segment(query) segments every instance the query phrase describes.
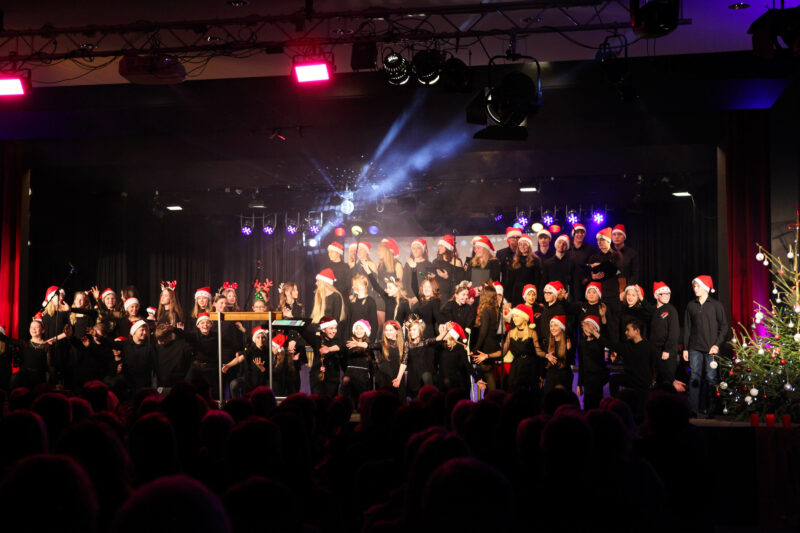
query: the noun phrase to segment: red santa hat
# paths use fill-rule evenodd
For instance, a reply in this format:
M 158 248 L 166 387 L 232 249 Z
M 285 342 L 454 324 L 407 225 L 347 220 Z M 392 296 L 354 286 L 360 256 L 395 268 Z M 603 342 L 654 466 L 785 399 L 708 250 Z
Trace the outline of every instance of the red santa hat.
M 570 246 L 570 241 L 569 236 L 565 234 L 562 234 L 557 237 L 555 242 L 556 244 L 560 241 L 562 240 L 566 242 L 567 248 L 568 250 Z
M 445 249 L 452 251 L 455 249 L 455 239 L 453 235 L 447 235 L 443 236 L 436 244 L 444 246 Z
M 199 298 L 204 297 L 208 298 L 210 300 L 212 297 L 210 287 L 201 287 L 196 291 L 194 297 L 196 301 Z
M 37 312 L 32 319 L 33 321 L 37 321 L 41 323 L 43 323 L 43 316 L 41 311 L 39 312 Z
M 566 330 L 566 315 L 557 315 L 553 317 L 552 317 L 550 321 L 550 324 L 556 323 L 560 327 L 562 331 Z
M 506 239 L 512 238 L 515 237 L 520 237 L 522 236 L 522 232 L 520 228 L 512 227 L 507 227 L 506 230 Z
M 448 331 L 447 334 L 453 338 L 458 342 L 466 345 L 467 341 L 464 329 L 456 322 L 447 322 Z
M 601 238 L 609 242 L 609 244 L 612 240 L 611 236 L 612 232 L 612 228 L 611 230 L 610 226 L 599 231 L 596 235 L 597 239 L 601 239 Z
M 283 349 L 281 348 L 283 348 L 286 341 L 286 336 L 282 334 L 276 334 L 272 339 L 272 344 L 273 348 Z
M 320 330 L 324 330 L 330 327 L 336 326 L 338 322 L 335 318 L 327 316 L 324 316 L 320 321 L 320 325 L 319 323 Z
M 711 277 L 707 275 L 700 275 L 693 279 L 692 283 L 697 283 L 708 292 L 715 292 L 713 286 L 713 282 Z
M 512 317 L 515 315 L 519 316 L 525 319 L 529 324 L 533 324 L 534 320 L 534 316 L 533 309 L 529 305 L 525 304 L 519 304 L 511 310 Z
M 592 325 L 599 331 L 600 329 L 600 318 L 596 316 L 592 315 L 587 315 L 583 320 L 584 323 L 588 323 Z
M 370 323 L 366 320 L 364 319 L 360 319 L 353 324 L 352 329 L 353 334 L 355 334 L 355 328 L 359 325 L 363 327 L 367 336 L 371 336 L 371 327 Z
M 330 252 L 334 252 L 339 254 L 342 255 L 344 254 L 344 245 L 341 243 L 334 241 L 328 245 L 327 250 Z
M 590 290 L 594 290 L 598 293 L 598 297 L 602 298 L 602 287 L 600 283 L 598 282 L 592 282 L 587 285 L 587 286 L 585 290 L 585 296 Z
M 653 296 L 655 297 L 663 293 L 671 293 L 670 288 L 662 281 L 658 281 L 653 283 Z
M 49 301 L 50 301 L 54 294 L 58 292 L 58 293 L 65 294 L 64 290 L 56 286 L 50 286 L 46 291 L 45 298 L 41 306 L 46 306 Z
M 484 248 L 492 254 L 496 253 L 494 247 L 492 244 L 490 239 L 487 236 L 483 235 L 477 237 L 473 240 L 473 244 L 480 247 Z
M 365 252 L 369 253 L 371 249 L 371 244 L 367 242 L 363 241 L 359 241 L 358 244 L 358 248 L 361 249 L 362 247 L 367 251 Z
M 322 281 L 332 285 L 336 280 L 334 272 L 331 268 L 326 268 L 316 275 L 316 280 Z
M 627 237 L 626 233 L 626 229 L 624 225 L 620 224 L 618 224 L 613 228 L 612 233 L 612 234 L 617 233 L 621 233 L 625 239 Z
M 586 232 L 586 228 L 583 224 L 579 223 L 577 223 L 573 224 L 571 235 L 574 237 L 576 231 L 581 230 L 585 232 Z
M 252 329 L 252 335 L 251 337 L 254 343 L 258 335 L 267 335 L 268 331 L 260 326 L 256 326 L 256 327 Z
M 391 250 L 395 258 L 399 257 L 400 253 L 399 247 L 397 243 L 393 238 L 388 237 L 381 240 L 381 244 L 382 244 Z
M 106 296 L 111 295 L 115 295 L 116 297 L 116 292 L 114 291 L 110 288 L 106 288 L 101 294 L 100 298 L 101 298 L 102 301 Z
M 550 292 L 556 294 L 560 291 L 564 289 L 563 285 L 559 280 L 555 280 L 546 284 L 543 290 L 544 293 Z
M 543 228 L 538 231 L 537 234 L 537 238 L 542 235 L 546 235 L 547 237 L 552 238 L 552 234 L 548 229 L 543 227 Z
M 533 284 L 528 284 L 523 287 L 523 289 L 522 296 L 524 300 L 528 292 L 532 291 L 535 293 L 533 294 L 538 294 L 536 286 Z
M 622 294 L 627 293 L 628 290 L 634 290 L 640 300 L 643 300 L 644 298 L 643 288 L 641 286 L 637 285 L 633 284 L 635 285 L 630 285 L 626 286 Z
M 114 339 L 115 342 L 123 342 L 129 339 L 127 338 L 129 337 L 120 336 Z M 111 349 L 117 349 L 115 348 L 111 347 L 113 348 Z
M 154 319 L 158 310 L 154 307 L 147 307 L 146 311 L 148 315 L 148 316 L 152 316 Z
M 202 312 L 198 314 L 196 321 L 196 326 L 199 326 L 201 322 L 206 321 L 210 321 L 210 318 L 208 313 L 206 312 Z
M 497 294 L 501 295 L 501 297 L 504 293 L 504 289 L 502 284 L 498 281 L 494 281 L 493 284 L 492 284 Z
M 525 242 L 526 242 L 531 249 L 534 247 L 533 240 L 530 236 L 526 234 L 527 235 L 523 235 L 518 239 L 518 243 Z
M 137 330 L 144 326 L 147 326 L 147 323 L 143 320 L 138 320 L 132 324 L 130 330 L 130 336 L 132 337 Z
M 416 245 L 422 246 L 423 250 L 427 251 L 427 241 L 423 238 L 418 238 L 411 242 L 411 247 L 412 247 Z
M 127 311 L 129 307 L 135 304 L 139 304 L 140 303 L 138 299 L 134 297 L 130 297 L 125 300 L 123 304 L 123 308 Z

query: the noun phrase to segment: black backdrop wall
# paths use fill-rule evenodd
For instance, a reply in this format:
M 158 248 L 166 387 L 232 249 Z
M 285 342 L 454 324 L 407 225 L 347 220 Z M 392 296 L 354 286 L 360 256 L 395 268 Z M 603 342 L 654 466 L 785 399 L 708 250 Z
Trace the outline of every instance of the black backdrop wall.
M 302 301 L 310 303 L 316 274 L 325 260 L 324 242 L 316 255 L 302 246 L 300 236 L 289 236 L 284 231 L 267 238 L 256 231 L 248 239 L 239 234 L 238 220 L 210 214 L 202 216 L 168 213 L 160 219 L 152 215 L 149 207 L 121 197 L 57 187 L 51 183 L 47 188 L 36 188 L 35 175 L 31 211 L 31 254 L 30 299 L 26 316 L 31 316 L 37 309 L 46 288 L 61 281 L 72 263 L 78 270 L 65 288 L 69 294 L 96 285 L 118 289 L 130 284 L 135 285 L 147 305 L 157 302 L 160 280 L 178 280 L 177 294 L 184 306 L 193 302 L 193 293 L 199 287 L 209 285 L 214 291 L 225 281 L 238 281 L 240 301 L 252 295 L 252 280 L 267 277 L 275 282 L 274 296 L 281 281 L 296 281 L 300 284 Z M 642 285 L 649 296 L 653 281 L 663 280 L 673 287 L 673 301 L 680 310 L 692 296 L 690 280 L 701 273 L 717 278 L 716 202 L 712 184 L 691 199 L 617 208 L 608 224 L 624 223 L 628 231 L 628 244 L 640 251 L 642 267 Z M 481 233 L 502 233 L 503 228 L 488 223 Z M 384 233 L 392 235 L 391 228 L 384 228 Z

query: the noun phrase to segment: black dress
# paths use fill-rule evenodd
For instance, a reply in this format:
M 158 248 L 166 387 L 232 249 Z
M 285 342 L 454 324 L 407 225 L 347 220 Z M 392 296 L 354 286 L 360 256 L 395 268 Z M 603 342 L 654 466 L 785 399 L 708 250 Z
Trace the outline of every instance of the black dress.
M 387 348 L 388 358 L 383 351 L 383 346 L 380 342 L 372 345 L 372 349 L 376 363 L 374 375 L 375 383 L 375 388 L 388 387 L 393 387 L 392 382 L 396 378 L 399 371 L 401 357 L 396 342 L 390 342 Z M 396 389 L 400 394 L 402 386 Z
M 474 370 L 464 346 L 458 342 L 450 349 L 445 342 L 439 341 L 437 344 L 438 349 L 439 371 L 439 379 L 440 389 L 445 393 L 454 388 L 467 391 L 471 389 L 470 376 L 474 377 L 476 381 L 481 378 L 476 376 Z
M 477 309 L 477 301 L 472 304 L 459 304 L 454 300 L 450 300 L 443 306 L 441 313 L 442 323 L 449 321 L 457 322 L 465 330 L 473 327 L 475 320 Z
M 211 387 L 213 398 L 219 398 L 219 370 L 220 364 L 218 350 L 218 338 L 215 328 L 208 335 L 204 335 L 199 329 L 195 330 L 185 335 L 186 340 L 192 347 L 194 354 L 194 358 L 187 377 L 191 381 L 200 378 L 205 378 L 209 383 Z M 229 361 L 233 355 L 227 357 L 223 354 L 223 362 Z
M 369 280 L 376 292 L 382 299 L 384 303 L 385 316 L 385 320 L 395 320 L 402 325 L 410 314 L 410 310 L 408 301 L 404 299 L 400 301 L 398 306 L 398 299 L 388 295 L 384 288 L 380 286 L 374 273 L 369 273 Z
M 352 333 L 352 328 L 355 323 L 360 320 L 366 320 L 369 324 L 371 328 L 369 336 L 370 342 L 374 342 L 378 334 L 378 329 L 377 307 L 374 299 L 370 295 L 363 298 L 358 298 L 354 301 L 349 301 L 349 308 L 347 328 L 348 334 Z M 342 333 L 341 329 L 336 333 Z
M 513 355 L 513 359 L 511 364 L 507 381 L 509 392 L 521 390 L 529 390 L 533 391 L 539 389 L 539 370 L 540 358 L 536 355 L 533 335 L 523 340 L 509 337 L 509 350 Z
M 346 349 L 347 367 L 342 384 L 342 395 L 351 398 L 354 408 L 358 409 L 358 400 L 361 394 L 371 389 L 371 364 L 372 352 L 368 346 L 367 348 L 357 347 Z
M 340 378 L 340 373 L 342 366 L 341 362 L 345 354 L 345 347 L 337 337 L 330 339 L 320 332 L 314 331 L 314 326 L 310 326 L 302 332 L 304 341 L 314 350 L 314 359 L 310 369 L 309 380 L 312 394 L 317 394 L 333 398 L 338 393 Z M 323 355 L 320 350 L 324 346 L 329 348 L 338 346 L 338 351 L 332 351 Z M 325 368 L 324 374 L 321 369 Z
M 463 266 L 458 266 L 447 262 L 442 259 L 438 258 L 431 263 L 436 274 L 436 281 L 438 285 L 442 301 L 447 301 L 452 297 L 455 286 L 464 278 L 464 271 Z M 437 273 L 438 269 L 447 272 L 447 277 L 442 277 Z
M 6 351 L 10 350 L 9 345 L 19 349 L 19 371 L 10 378 L 10 388 L 25 387 L 32 389 L 38 385 L 47 382 L 48 373 L 52 371 L 51 345 L 44 343 L 35 343 L 31 340 L 25 341 L 20 341 L 0 334 L 0 341 L 4 342 L 7 346 Z
M 434 344 L 438 341 L 434 339 L 425 339 L 419 342 L 409 342 L 404 345 L 404 352 L 401 364 L 407 365 L 407 386 L 408 394 L 411 398 L 415 398 L 423 385 L 430 385 L 434 384 L 435 368 L 434 362 L 435 358 Z
M 584 411 L 598 407 L 603 396 L 603 388 L 609 379 L 609 371 L 606 365 L 604 347 L 600 341 L 593 337 L 588 337 L 581 335 L 578 351 L 579 359 L 578 386 L 584 387 Z
M 272 389 L 277 397 L 286 397 L 299 391 L 300 380 L 299 369 L 299 362 L 294 360 L 285 350 L 282 354 L 277 356 L 273 355 Z
M 506 298 L 509 298 L 513 307 L 524 302 L 522 293 L 525 285 L 532 284 L 536 286 L 538 294 L 542 294 L 541 277 L 541 264 L 538 258 L 534 256 L 534 260 L 532 265 L 521 264 L 518 268 L 514 268 L 513 263 L 509 266 L 507 273 L 508 275 L 508 285 L 511 289 L 510 294 L 506 294 Z
M 441 304 L 439 299 L 431 299 L 426 301 L 420 300 L 413 306 L 412 313 L 418 315 L 425 324 L 424 338 L 432 338 L 437 336 L 437 325 L 444 323 L 441 314 Z

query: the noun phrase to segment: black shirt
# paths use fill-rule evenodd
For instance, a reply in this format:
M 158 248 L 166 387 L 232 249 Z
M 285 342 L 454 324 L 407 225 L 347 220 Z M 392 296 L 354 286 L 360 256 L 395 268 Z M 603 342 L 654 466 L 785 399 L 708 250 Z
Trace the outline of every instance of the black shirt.
M 658 351 L 673 354 L 677 353 L 678 349 L 679 335 L 679 325 L 678 312 L 670 302 L 653 310 L 650 325 L 650 339 Z
M 621 274 L 626 280 L 626 285 L 639 284 L 639 255 L 636 250 L 625 244 L 622 249 L 617 251 L 622 256 L 621 267 Z
M 693 300 L 688 304 L 685 312 L 683 341 L 685 350 L 697 350 L 706 354 L 714 344 L 720 349 L 727 335 L 728 323 L 724 310 L 719 301 L 707 297 L 705 302 L 701 305 L 698 299 Z

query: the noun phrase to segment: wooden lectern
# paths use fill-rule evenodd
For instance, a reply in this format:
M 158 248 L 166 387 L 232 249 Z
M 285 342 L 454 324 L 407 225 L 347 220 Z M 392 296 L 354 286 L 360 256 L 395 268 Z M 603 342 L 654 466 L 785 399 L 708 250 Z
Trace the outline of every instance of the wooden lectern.
M 219 313 L 215 312 L 209 313 L 210 320 L 217 322 L 218 332 L 218 363 L 219 397 L 220 405 L 223 405 L 223 386 L 222 367 L 223 363 L 222 358 L 222 321 L 245 321 L 266 322 L 268 325 L 268 342 L 267 347 L 269 355 L 269 385 L 271 389 L 273 385 L 273 368 L 272 349 L 271 349 L 273 333 L 272 328 L 272 321 L 282 319 L 282 312 L 242 312 L 235 311 Z

